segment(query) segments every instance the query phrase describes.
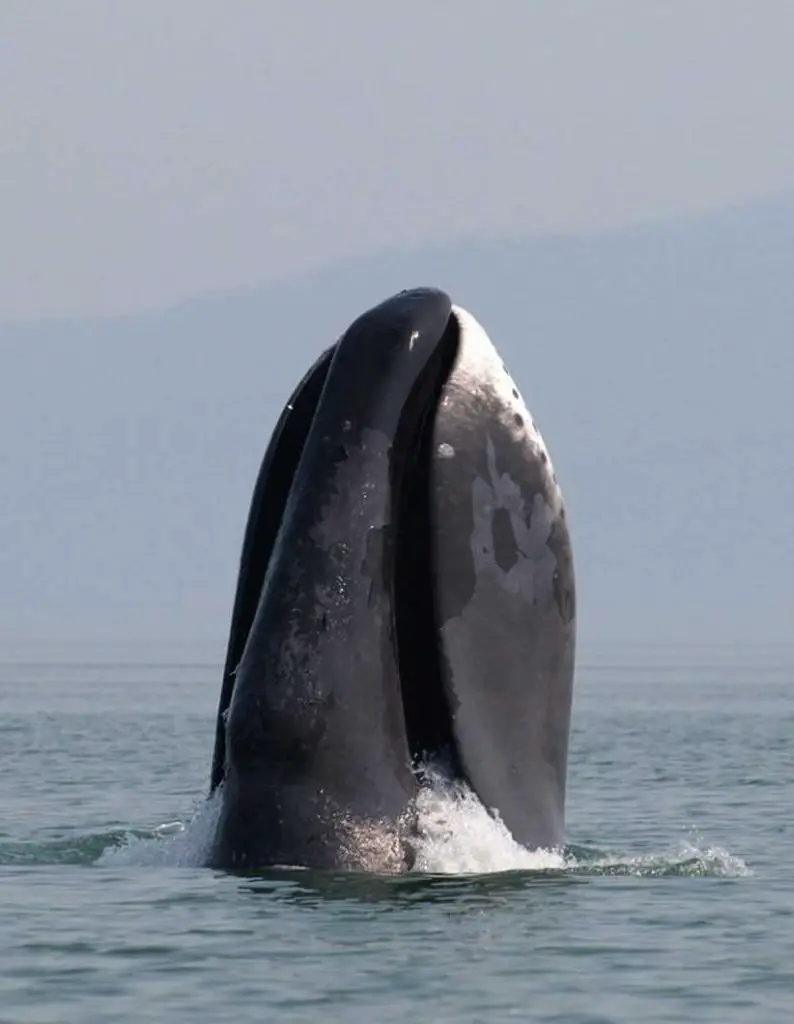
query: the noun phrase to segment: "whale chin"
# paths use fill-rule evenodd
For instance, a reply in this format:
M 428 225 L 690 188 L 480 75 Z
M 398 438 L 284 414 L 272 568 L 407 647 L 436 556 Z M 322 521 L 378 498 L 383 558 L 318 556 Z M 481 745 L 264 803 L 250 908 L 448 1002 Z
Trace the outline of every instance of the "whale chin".
M 396 872 L 411 868 L 416 827 L 415 799 L 427 760 L 442 761 L 450 775 L 467 782 L 487 807 L 496 810 L 517 841 L 531 848 L 561 844 L 575 640 L 574 578 L 570 543 L 562 500 L 546 447 L 514 383 L 480 324 L 441 291 L 425 288 L 402 292 L 362 315 L 313 365 L 295 389 L 276 425 L 254 489 L 244 540 L 219 706 L 210 790 L 221 788 L 221 810 L 210 862 L 219 868 L 257 870 L 281 863 L 319 868 Z

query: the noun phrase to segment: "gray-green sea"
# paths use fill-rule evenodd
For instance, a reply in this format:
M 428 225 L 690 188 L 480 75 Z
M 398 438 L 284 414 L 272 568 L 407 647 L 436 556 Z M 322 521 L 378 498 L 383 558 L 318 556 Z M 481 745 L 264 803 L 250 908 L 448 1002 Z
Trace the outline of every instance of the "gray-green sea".
M 580 652 L 569 763 L 566 849 L 563 854 L 521 852 L 469 794 L 437 788 L 424 798 L 422 870 L 397 880 L 282 871 L 246 880 L 199 867 L 201 854 L 212 826 L 213 808 L 205 802 L 220 666 L 163 649 L 57 649 L 45 646 L 3 651 L 0 691 L 0 1022 L 47 1022 L 233 1021 L 598 1022 L 787 1022 L 794 1019 L 794 862 L 790 847 L 794 809 L 794 648 L 721 649 L 637 647 Z

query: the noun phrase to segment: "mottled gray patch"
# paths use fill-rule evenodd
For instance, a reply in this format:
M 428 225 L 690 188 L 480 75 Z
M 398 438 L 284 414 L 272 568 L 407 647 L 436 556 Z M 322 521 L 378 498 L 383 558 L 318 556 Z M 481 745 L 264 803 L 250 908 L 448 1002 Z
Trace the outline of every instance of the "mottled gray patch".
M 472 485 L 473 529 L 470 546 L 478 578 L 497 579 L 503 587 L 512 593 L 519 594 L 529 603 L 533 602 L 541 592 L 547 592 L 551 588 L 556 567 L 556 557 L 548 544 L 554 520 L 554 511 L 540 492 L 534 495 L 532 508 L 527 510 L 519 485 L 508 473 L 500 474 L 497 468 L 495 450 L 492 438 L 487 436 L 487 450 L 489 482 L 478 476 Z M 507 517 L 512 529 L 515 557 L 511 559 L 509 568 L 505 569 L 497 557 L 494 531 L 495 513 L 502 509 L 502 518 Z
M 503 572 L 508 573 L 516 563 L 519 554 L 513 530 L 509 512 L 503 508 L 495 508 L 493 515 L 492 527 L 493 537 L 493 549 L 494 559 Z

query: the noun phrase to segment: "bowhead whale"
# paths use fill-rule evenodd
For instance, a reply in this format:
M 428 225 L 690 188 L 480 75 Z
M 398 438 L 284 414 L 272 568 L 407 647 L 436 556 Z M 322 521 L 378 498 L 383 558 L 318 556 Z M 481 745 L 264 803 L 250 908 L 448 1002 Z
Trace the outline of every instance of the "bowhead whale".
M 256 481 L 243 544 L 219 705 L 210 787 L 221 803 L 209 863 L 221 869 L 254 871 L 276 865 L 391 873 L 411 869 L 416 833 L 415 800 L 428 759 L 440 759 L 530 849 L 563 843 L 566 771 L 575 653 L 575 589 L 571 545 L 561 494 L 544 441 L 507 370 L 481 325 L 440 290 L 422 288 L 399 293 L 361 315 L 305 374 L 280 415 Z

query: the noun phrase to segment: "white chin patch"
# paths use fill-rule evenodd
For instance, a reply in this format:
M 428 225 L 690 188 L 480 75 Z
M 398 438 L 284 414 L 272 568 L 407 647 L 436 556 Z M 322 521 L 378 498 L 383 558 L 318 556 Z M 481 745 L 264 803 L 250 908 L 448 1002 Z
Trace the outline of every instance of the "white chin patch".
M 499 397 L 513 418 L 513 429 L 524 434 L 540 455 L 544 456 L 549 475 L 556 485 L 557 483 L 551 459 L 541 434 L 515 383 L 483 327 L 471 313 L 457 305 L 453 305 L 452 312 L 459 324 L 462 356 L 452 371 L 462 389 L 472 394 L 485 387 Z

